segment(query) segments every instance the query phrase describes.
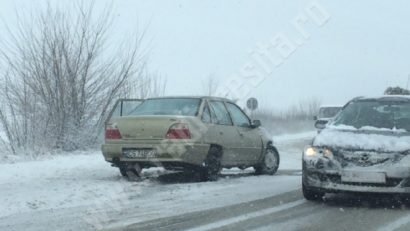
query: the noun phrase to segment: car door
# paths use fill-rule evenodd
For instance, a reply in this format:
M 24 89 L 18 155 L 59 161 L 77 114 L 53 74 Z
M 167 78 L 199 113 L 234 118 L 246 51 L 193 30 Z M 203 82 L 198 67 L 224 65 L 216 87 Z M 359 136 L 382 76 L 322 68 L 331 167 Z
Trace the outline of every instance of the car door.
M 246 164 L 251 164 L 256 163 L 259 159 L 262 152 L 262 140 L 259 133 L 259 129 L 253 128 L 250 121 L 249 117 L 235 104 L 228 101 L 226 104 L 234 125 L 239 136 L 239 138 L 236 143 L 237 148 L 236 152 L 248 163 Z
M 216 119 L 215 113 L 211 113 L 210 107 L 209 106 L 208 101 L 204 101 L 204 104 L 202 109 L 201 120 L 207 129 L 202 133 L 202 139 L 204 143 L 212 144 L 216 144 L 218 141 L 220 134 L 219 129 L 215 123 Z
M 224 151 L 223 156 L 221 161 L 223 166 L 235 166 L 242 163 L 244 161 L 237 151 L 237 143 L 239 138 L 239 134 L 234 126 L 228 111 L 223 101 L 209 101 L 209 106 L 211 114 L 211 118 L 214 125 L 209 132 L 209 134 L 214 136 L 216 144 L 222 145 Z

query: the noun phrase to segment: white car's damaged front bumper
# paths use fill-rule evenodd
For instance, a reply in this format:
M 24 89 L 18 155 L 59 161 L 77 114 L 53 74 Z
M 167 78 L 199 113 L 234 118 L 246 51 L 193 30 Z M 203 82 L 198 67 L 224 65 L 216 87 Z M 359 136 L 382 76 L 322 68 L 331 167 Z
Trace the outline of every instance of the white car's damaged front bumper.
M 410 193 L 410 156 L 389 154 L 391 156 L 386 156 L 378 153 L 374 154 L 370 154 L 370 159 L 373 158 L 380 162 L 375 164 L 371 163 L 367 165 L 365 162 L 357 162 L 357 160 L 349 159 L 349 154 L 342 157 L 340 153 L 336 156 L 328 150 L 318 151 L 318 155 L 307 155 L 305 150 L 303 161 L 303 183 L 307 187 L 326 192 L 358 192 L 381 193 L 391 193 L 406 194 Z M 311 150 L 307 150 L 308 154 L 312 154 Z M 374 157 L 372 155 L 378 155 Z
M 385 177 L 384 182 L 375 182 L 374 178 L 364 179 L 360 182 L 351 180 L 346 181 L 342 175 L 344 173 L 335 174 L 333 173 L 329 174 L 325 172 L 319 171 L 306 171 L 304 180 L 309 187 L 322 190 L 328 192 L 359 192 L 382 193 L 410 193 L 410 177 L 402 178 L 393 178 Z M 381 172 L 377 172 L 377 175 L 384 174 Z

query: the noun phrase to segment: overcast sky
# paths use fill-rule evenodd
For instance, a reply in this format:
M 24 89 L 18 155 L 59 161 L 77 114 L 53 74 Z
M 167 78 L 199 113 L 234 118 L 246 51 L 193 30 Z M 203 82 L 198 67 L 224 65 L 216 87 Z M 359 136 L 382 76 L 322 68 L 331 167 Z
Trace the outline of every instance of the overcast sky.
M 272 65 L 272 71 L 258 87 L 252 89 L 251 95 L 259 98 L 263 105 L 275 108 L 283 108 L 302 99 L 313 97 L 321 99 L 324 104 L 341 104 L 356 96 L 381 94 L 388 85 L 399 85 L 405 87 L 410 73 L 410 2 L 406 0 L 384 1 L 351 1 L 321 0 L 317 2 L 330 18 L 320 27 L 307 12 L 307 8 L 314 1 L 304 0 L 164 0 L 113 0 L 114 9 L 117 16 L 115 36 L 121 37 L 123 32 L 136 30 L 136 28 L 148 27 L 147 42 L 151 51 L 150 56 L 150 69 L 158 71 L 168 79 L 167 95 L 195 95 L 204 93 L 204 83 L 206 78 L 211 75 L 223 82 L 235 75 L 247 64 L 254 61 L 250 53 L 260 45 L 267 44 L 279 34 L 283 35 L 293 43 L 297 44 L 302 41 L 290 56 L 283 60 L 283 65 L 276 67 Z M 32 0 L 0 0 L 0 15 L 7 20 L 13 20 L 15 8 L 44 4 L 46 1 Z M 291 22 L 298 17 L 304 18 L 308 20 L 303 29 L 310 35 L 310 40 L 304 40 L 302 35 Z M 99 8 L 111 1 L 95 1 Z

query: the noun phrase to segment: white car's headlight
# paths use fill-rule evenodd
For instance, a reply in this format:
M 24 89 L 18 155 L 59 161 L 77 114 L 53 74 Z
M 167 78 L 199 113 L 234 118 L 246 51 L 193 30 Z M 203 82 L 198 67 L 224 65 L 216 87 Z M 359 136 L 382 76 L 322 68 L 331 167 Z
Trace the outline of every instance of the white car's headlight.
M 304 156 L 309 158 L 310 157 L 324 157 L 331 158 L 333 157 L 333 153 L 330 149 L 324 148 L 318 148 L 310 146 L 309 146 L 305 148 L 304 152 Z
M 304 153 L 305 156 L 310 157 L 314 157 L 318 155 L 318 150 L 316 148 L 312 147 L 306 147 Z

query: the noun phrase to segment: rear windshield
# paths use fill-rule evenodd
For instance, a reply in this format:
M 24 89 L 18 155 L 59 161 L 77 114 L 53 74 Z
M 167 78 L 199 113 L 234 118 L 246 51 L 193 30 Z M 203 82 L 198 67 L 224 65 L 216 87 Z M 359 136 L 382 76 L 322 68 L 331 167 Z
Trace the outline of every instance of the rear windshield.
M 122 100 L 117 103 L 115 108 L 113 111 L 112 117 L 116 117 L 129 116 L 132 112 L 136 110 L 136 108 L 140 106 L 142 102 L 142 100 Z
M 350 103 L 339 115 L 335 120 L 334 125 L 343 125 L 352 126 L 358 129 L 368 127 L 378 128 L 385 129 L 402 129 L 410 132 L 410 102 L 402 101 L 372 101 L 361 101 Z
M 196 116 L 199 109 L 200 104 L 201 100 L 200 99 L 178 98 L 169 98 L 167 99 L 149 99 L 145 101 L 134 111 L 130 115 L 138 116 L 141 115 L 170 115 L 191 116 Z

